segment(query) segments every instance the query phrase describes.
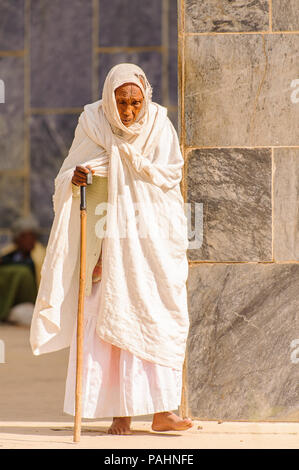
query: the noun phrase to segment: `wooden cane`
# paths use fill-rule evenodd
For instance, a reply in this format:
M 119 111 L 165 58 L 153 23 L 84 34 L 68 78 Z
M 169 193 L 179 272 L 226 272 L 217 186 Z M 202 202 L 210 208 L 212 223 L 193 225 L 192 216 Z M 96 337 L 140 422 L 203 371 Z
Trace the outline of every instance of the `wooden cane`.
M 80 267 L 79 290 L 78 302 L 77 323 L 77 346 L 76 369 L 76 380 L 75 403 L 75 410 L 74 431 L 73 442 L 80 442 L 81 430 L 82 404 L 82 380 L 83 358 L 83 336 L 84 332 L 83 328 L 84 312 L 84 304 L 86 276 L 86 186 L 80 186 Z M 92 184 L 92 174 L 90 170 L 87 176 L 87 184 Z

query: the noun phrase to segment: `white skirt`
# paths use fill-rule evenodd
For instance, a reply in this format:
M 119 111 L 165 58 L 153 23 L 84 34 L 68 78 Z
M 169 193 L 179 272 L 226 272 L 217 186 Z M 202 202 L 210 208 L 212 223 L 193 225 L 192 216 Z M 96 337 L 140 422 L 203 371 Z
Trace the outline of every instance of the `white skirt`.
M 177 370 L 144 360 L 128 352 L 102 340 L 96 335 L 96 328 L 97 314 L 101 289 L 101 281 L 93 284 L 91 295 L 85 297 L 84 318 L 84 331 L 82 391 L 82 418 L 99 418 L 144 415 L 158 412 L 176 410 L 181 403 L 182 377 L 182 370 Z M 75 415 L 76 356 L 76 327 L 75 327 L 69 353 L 69 359 L 66 383 L 64 405 L 64 412 L 71 415 Z

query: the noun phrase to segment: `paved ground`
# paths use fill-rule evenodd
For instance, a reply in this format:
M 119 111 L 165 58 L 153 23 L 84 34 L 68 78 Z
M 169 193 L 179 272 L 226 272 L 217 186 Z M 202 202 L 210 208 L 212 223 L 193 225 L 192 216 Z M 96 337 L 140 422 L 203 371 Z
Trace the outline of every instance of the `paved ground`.
M 133 421 L 131 436 L 113 436 L 106 434 L 110 422 L 102 420 L 83 420 L 80 444 L 73 443 L 73 418 L 62 413 L 63 405 L 64 391 L 68 354 L 66 350 L 37 357 L 32 355 L 29 343 L 29 330 L 21 327 L 2 325 L 0 329 L 0 339 L 5 343 L 5 363 L 0 363 L 0 447 L 7 449 L 36 449 L 41 448 L 52 449 L 56 448 L 67 449 L 87 448 L 94 449 L 213 449 L 299 449 L 299 422 L 285 423 L 219 422 L 194 421 L 193 428 L 183 433 L 178 432 L 158 433 L 151 431 L 151 417 L 142 417 Z

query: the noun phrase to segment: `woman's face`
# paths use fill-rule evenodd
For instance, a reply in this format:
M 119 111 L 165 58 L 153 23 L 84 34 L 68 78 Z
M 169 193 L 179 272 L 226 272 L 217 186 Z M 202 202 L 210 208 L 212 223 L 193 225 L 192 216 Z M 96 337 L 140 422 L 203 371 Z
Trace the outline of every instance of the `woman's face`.
M 121 121 L 127 128 L 134 123 L 141 109 L 144 98 L 141 90 L 136 84 L 130 83 L 126 83 L 115 90 L 115 95 L 117 107 Z

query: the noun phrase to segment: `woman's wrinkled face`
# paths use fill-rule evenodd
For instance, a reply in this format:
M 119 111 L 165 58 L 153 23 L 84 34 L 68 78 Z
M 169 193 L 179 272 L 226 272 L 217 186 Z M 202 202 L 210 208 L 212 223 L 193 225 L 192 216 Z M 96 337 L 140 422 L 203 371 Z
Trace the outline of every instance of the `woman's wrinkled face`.
M 115 90 L 115 96 L 117 107 L 121 121 L 127 128 L 134 123 L 142 107 L 143 102 L 144 98 L 141 90 L 136 84 L 128 83 L 121 86 Z

